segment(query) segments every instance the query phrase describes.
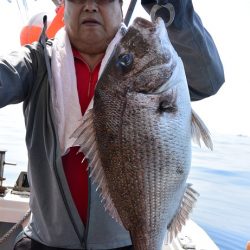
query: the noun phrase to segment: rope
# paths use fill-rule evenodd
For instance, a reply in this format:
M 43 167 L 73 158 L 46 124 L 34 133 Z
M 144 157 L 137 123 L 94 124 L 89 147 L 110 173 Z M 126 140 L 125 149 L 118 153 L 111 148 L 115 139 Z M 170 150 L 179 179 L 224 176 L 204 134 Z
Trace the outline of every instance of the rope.
M 18 228 L 20 226 L 21 226 L 24 221 L 30 216 L 31 212 L 32 211 L 28 210 L 22 219 L 18 222 L 6 233 L 0 238 L 0 245 L 4 243 Z
M 28 5 L 26 0 L 23 0 L 23 5 L 25 10 L 26 16 L 27 20 L 29 16 L 28 11 L 29 13 Z

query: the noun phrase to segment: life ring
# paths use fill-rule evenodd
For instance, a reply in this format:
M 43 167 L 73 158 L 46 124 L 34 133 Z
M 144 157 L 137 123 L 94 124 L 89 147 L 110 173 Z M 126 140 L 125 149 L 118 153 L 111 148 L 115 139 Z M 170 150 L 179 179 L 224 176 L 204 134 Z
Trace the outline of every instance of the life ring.
M 33 16 L 29 21 L 27 25 L 22 28 L 20 35 L 20 43 L 22 46 L 26 44 L 30 44 L 34 42 L 39 40 L 40 35 L 42 31 L 43 25 L 43 16 L 45 15 L 49 16 L 44 11 Z M 57 8 L 55 17 L 51 20 L 50 21 L 48 17 L 48 27 L 46 33 L 48 37 L 49 38 L 53 38 L 59 29 L 63 27 L 64 25 L 63 16 L 64 18 L 64 7 L 63 5 Z

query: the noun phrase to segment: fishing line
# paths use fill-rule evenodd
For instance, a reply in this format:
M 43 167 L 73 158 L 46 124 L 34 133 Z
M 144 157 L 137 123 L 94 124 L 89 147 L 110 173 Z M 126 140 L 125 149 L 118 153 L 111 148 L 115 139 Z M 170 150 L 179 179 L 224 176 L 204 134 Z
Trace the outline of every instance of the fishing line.
M 22 9 L 21 8 L 18 0 L 16 0 L 16 3 L 19 10 L 22 21 L 22 22 L 24 25 L 28 17 L 26 15 L 26 20 L 24 20 L 23 13 L 22 14 Z

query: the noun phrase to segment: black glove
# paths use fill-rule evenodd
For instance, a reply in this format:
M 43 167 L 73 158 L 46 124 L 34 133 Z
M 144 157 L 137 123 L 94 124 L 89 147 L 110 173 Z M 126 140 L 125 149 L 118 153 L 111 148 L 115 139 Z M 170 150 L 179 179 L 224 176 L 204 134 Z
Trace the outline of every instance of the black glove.
M 169 1 L 167 0 L 141 0 L 141 4 L 143 5 L 148 4 L 156 4 L 157 3 L 159 5 L 163 5 L 167 3 Z

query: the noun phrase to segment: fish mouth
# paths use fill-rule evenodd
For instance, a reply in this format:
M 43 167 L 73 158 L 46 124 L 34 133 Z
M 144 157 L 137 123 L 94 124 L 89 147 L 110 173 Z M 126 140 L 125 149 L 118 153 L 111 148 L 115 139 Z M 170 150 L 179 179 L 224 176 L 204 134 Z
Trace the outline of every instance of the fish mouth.
M 150 29 L 155 28 L 155 25 L 151 22 L 143 18 L 139 17 L 138 17 L 134 20 L 134 24 L 138 25 L 138 26 L 143 28 Z

